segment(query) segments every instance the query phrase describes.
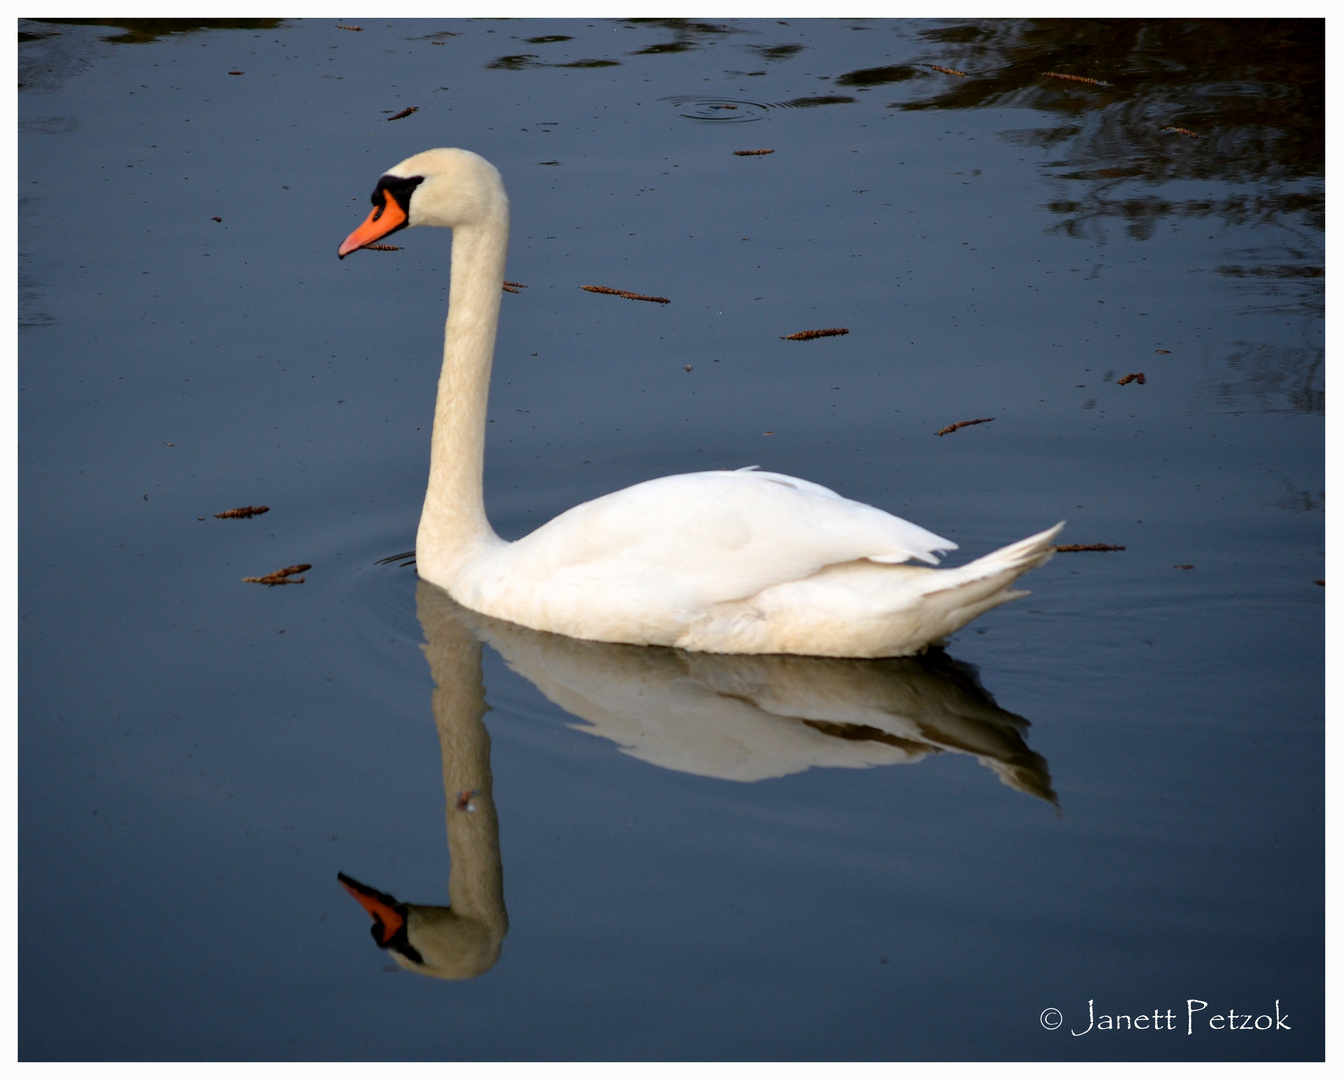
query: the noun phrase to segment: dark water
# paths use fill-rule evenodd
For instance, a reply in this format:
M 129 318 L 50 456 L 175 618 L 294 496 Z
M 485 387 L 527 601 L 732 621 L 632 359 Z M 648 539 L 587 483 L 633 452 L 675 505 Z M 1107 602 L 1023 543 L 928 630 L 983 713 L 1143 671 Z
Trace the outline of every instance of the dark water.
M 234 22 L 223 25 L 20 23 L 19 1057 L 30 1059 L 1317 1059 L 1323 1057 L 1323 22 L 363 22 Z M 1025 581 L 1034 594 L 975 621 L 930 658 L 869 664 L 727 660 L 565 642 L 463 617 L 388 557 L 411 547 L 423 488 L 446 288 L 448 236 L 418 229 L 393 238 L 404 250 L 334 258 L 384 168 L 438 144 L 474 148 L 502 169 L 515 211 L 508 277 L 528 287 L 504 300 L 487 451 L 486 501 L 500 535 L 516 537 L 577 501 L 669 471 L 756 464 L 816 480 L 951 537 L 967 559 L 1067 518 L 1063 541 L 1124 549 L 1061 554 Z M 393 895 L 473 944 L 454 981 L 403 972 L 375 946 L 337 871 Z M 308 562 L 304 583 L 271 589 L 239 580 Z M 672 299 L 665 307 L 581 291 L 589 283 Z M 1273 1019 L 1268 1031 L 1210 1026 L 1230 1011 Z M 796 343 L 783 335 L 831 326 L 849 335 Z M 216 520 L 219 510 L 265 504 L 262 517 Z

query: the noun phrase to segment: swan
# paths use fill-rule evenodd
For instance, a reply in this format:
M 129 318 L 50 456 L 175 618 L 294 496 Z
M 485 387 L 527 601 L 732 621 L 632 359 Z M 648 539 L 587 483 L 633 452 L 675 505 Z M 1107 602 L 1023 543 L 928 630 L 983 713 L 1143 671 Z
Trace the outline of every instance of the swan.
M 916 654 L 998 604 L 1027 594 L 1009 587 L 1021 574 L 1048 561 L 1061 524 L 953 569 L 904 566 L 912 558 L 935 566 L 956 544 L 907 521 L 804 480 L 752 468 L 678 475 L 647 481 L 574 507 L 514 543 L 500 539 L 487 521 L 482 496 L 488 387 L 501 300 L 509 226 L 509 201 L 498 170 L 467 149 L 439 148 L 413 155 L 384 173 L 373 190 L 371 214 L 337 249 L 340 259 L 405 227 L 426 225 L 452 228 L 450 294 L 432 434 L 428 486 L 416 538 L 417 573 L 470 610 L 527 627 L 588 640 L 722 653 L 882 657 Z

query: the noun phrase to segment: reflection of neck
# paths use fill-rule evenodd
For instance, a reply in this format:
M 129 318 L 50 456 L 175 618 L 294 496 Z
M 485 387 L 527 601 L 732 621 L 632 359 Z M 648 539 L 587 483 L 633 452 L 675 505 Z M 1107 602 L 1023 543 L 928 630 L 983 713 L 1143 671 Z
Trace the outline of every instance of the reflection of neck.
M 436 686 L 433 698 L 433 710 L 440 739 L 450 861 L 449 889 L 450 909 L 457 918 L 476 922 L 499 943 L 509 926 L 504 905 L 497 816 L 493 801 L 489 737 L 483 722 L 486 706 L 481 670 L 481 644 L 454 618 L 448 598 L 437 588 L 421 580 L 417 592 L 417 610 L 427 639 L 424 648 Z

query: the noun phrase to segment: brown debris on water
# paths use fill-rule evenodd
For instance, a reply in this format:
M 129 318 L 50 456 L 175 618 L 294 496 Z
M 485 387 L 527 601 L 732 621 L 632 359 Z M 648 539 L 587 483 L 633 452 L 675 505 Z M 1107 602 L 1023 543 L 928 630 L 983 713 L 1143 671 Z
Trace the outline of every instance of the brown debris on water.
M 757 156 L 768 155 L 774 153 L 774 149 L 765 149 L 742 150 L 738 150 L 733 152 L 735 156 Z
M 365 250 L 394 251 L 402 250 L 402 246 L 387 244 L 376 243 L 365 245 Z
M 413 107 L 408 107 L 387 118 L 390 121 L 405 118 L 418 111 L 418 107 L 412 106 Z
M 1141 372 L 1135 372 L 1127 375 L 1117 380 L 1117 385 L 1122 386 L 1126 385 L 1131 382 L 1136 382 L 1141 385 L 1145 385 L 1146 381 L 1145 374 Z
M 1098 544 L 1075 544 L 1053 545 L 1052 550 L 1056 552 L 1112 551 L 1121 551 L 1126 550 L 1126 546 L 1120 546 L 1097 543 Z
M 516 282 L 504 281 L 503 286 L 504 291 L 512 293 L 519 293 L 519 291 L 528 287 L 524 284 Z
M 349 31 L 362 32 L 363 28 L 361 26 L 337 24 L 335 28 Z
M 666 298 L 643 295 L 624 290 L 620 290 L 606 287 L 585 285 L 581 287 L 583 290 L 596 293 L 614 295 L 628 299 L 652 302 L 663 304 L 670 304 L 670 300 Z
M 1162 130 L 1181 134 L 1193 138 L 1198 138 L 1202 137 L 1198 133 L 1186 128 L 1169 125 L 1162 128 Z
M 985 418 L 973 419 L 954 423 L 943 428 L 936 433 L 938 436 L 942 436 L 965 427 L 988 423 L 996 418 Z
M 836 327 L 832 328 L 802 331 L 781 337 L 782 340 L 809 340 L 826 337 L 847 335 L 850 331 L 846 328 Z
M 305 563 L 293 565 L 260 577 L 245 577 L 241 580 L 246 583 L 258 583 L 270 586 L 303 583 L 305 579 L 301 577 L 294 577 L 293 575 L 302 573 L 307 570 L 311 569 L 312 564 Z
M 1043 72 L 1043 76 L 1065 80 L 1078 82 L 1095 85 L 1108 86 L 1112 84 L 1093 78 L 1064 73 L 1054 72 Z
M 962 78 L 967 77 L 967 73 L 958 70 L 927 63 L 925 66 L 933 70 L 953 76 Z
M 221 519 L 234 518 L 249 518 L 269 512 L 269 506 L 244 506 L 217 513 L 214 516 Z
M 228 75 L 233 76 L 240 76 L 244 74 L 244 72 L 239 70 L 232 70 L 227 72 Z

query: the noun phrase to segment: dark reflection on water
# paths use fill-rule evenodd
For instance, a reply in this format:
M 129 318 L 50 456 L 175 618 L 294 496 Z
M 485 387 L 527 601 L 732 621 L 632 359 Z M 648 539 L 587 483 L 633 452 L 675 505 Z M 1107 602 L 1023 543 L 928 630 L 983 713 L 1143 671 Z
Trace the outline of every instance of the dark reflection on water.
M 857 99 L 844 95 L 824 94 L 826 95 L 814 95 L 792 99 L 783 103 L 786 107 L 803 108 L 834 104 L 847 104 L 853 102 Z
M 686 40 L 655 44 L 636 51 L 630 55 L 653 55 L 686 52 L 697 47 L 695 42 Z
M 1121 224 L 1130 239 L 1149 240 L 1158 228 L 1181 224 L 1272 228 L 1281 238 L 1245 254 L 1245 262 L 1217 267 L 1217 272 L 1244 282 L 1273 309 L 1323 315 L 1324 143 L 1324 25 L 1322 20 L 1243 19 L 1212 22 L 1181 20 L 988 20 L 922 31 L 924 59 L 913 63 L 847 72 L 836 83 L 867 88 L 913 81 L 911 98 L 891 104 L 902 110 L 1027 108 L 1059 118 L 1056 124 L 1002 133 L 1012 143 L 1051 151 L 1046 174 L 1061 193 L 1045 204 L 1060 219 L 1052 228 L 1063 235 L 1104 244 L 1108 225 Z M 1252 403 L 1269 411 L 1313 412 L 1323 410 L 1322 348 L 1285 349 L 1262 342 L 1228 360 L 1229 379 L 1218 388 L 1219 403 Z M 1160 189 L 1211 180 L 1220 182 L 1215 193 L 1171 197 Z M 947 68 L 966 77 L 947 78 Z
M 489 68 L 516 71 L 538 68 L 598 68 L 619 66 L 619 61 L 604 59 L 587 59 L 550 63 L 542 62 L 537 54 L 518 54 L 500 57 L 485 66 Z
M 1244 342 L 1238 350 L 1225 358 L 1224 372 L 1216 379 L 1213 391 L 1218 406 L 1229 412 L 1257 411 L 1307 414 L 1324 412 L 1324 350 L 1320 348 L 1294 348 L 1265 343 Z
M 622 20 L 628 25 L 634 27 L 656 27 L 673 31 L 679 38 L 690 39 L 697 37 L 711 38 L 748 32 L 739 27 L 724 23 L 713 23 L 677 18 L 638 18 Z
M 782 44 L 774 46 L 750 45 L 749 48 L 767 62 L 772 62 L 790 59 L 796 56 L 807 47 L 800 44 Z
M 274 29 L 282 25 L 285 20 L 177 19 L 113 20 L 106 19 L 46 19 L 24 21 L 19 31 L 18 89 L 29 92 L 48 92 L 56 89 L 66 80 L 86 70 L 94 57 L 106 51 L 90 44 L 86 39 L 50 27 L 115 27 L 124 32 L 102 36 L 100 45 L 147 44 L 167 38 L 225 29 Z
M 159 41 L 163 37 L 220 30 L 270 30 L 282 25 L 284 19 L 195 19 L 173 18 L 151 19 L 77 19 L 43 19 L 43 23 L 57 25 L 112 27 L 122 29 L 121 33 L 104 36 L 103 41 L 115 44 L 144 44 Z M 21 32 L 20 41 L 26 40 Z
M 1087 199 L 1055 203 L 1052 209 L 1069 217 L 1069 231 L 1082 230 L 1093 217 L 1118 216 L 1143 231 L 1153 218 L 1216 215 L 1233 222 L 1296 220 L 1316 231 L 1323 229 L 1323 191 L 1317 183 L 1303 190 L 1286 189 L 1287 181 L 1322 181 L 1324 142 L 1324 21 L 1244 19 L 1218 22 L 1157 20 L 993 21 L 924 32 L 926 61 L 966 71 L 968 79 L 951 79 L 907 66 L 889 69 L 888 82 L 918 76 L 934 91 L 893 105 L 903 109 L 1028 108 L 1059 117 L 1057 125 L 1018 132 L 1021 143 L 1062 151 L 1051 165 L 1059 179 L 1096 180 Z M 1112 192 L 1124 181 L 1152 183 L 1209 178 L 1259 186 L 1255 193 L 1210 201 L 1115 199 Z M 836 80 L 861 85 L 877 73 L 855 71 Z M 1061 79 L 1050 74 L 1107 80 L 1103 86 Z

